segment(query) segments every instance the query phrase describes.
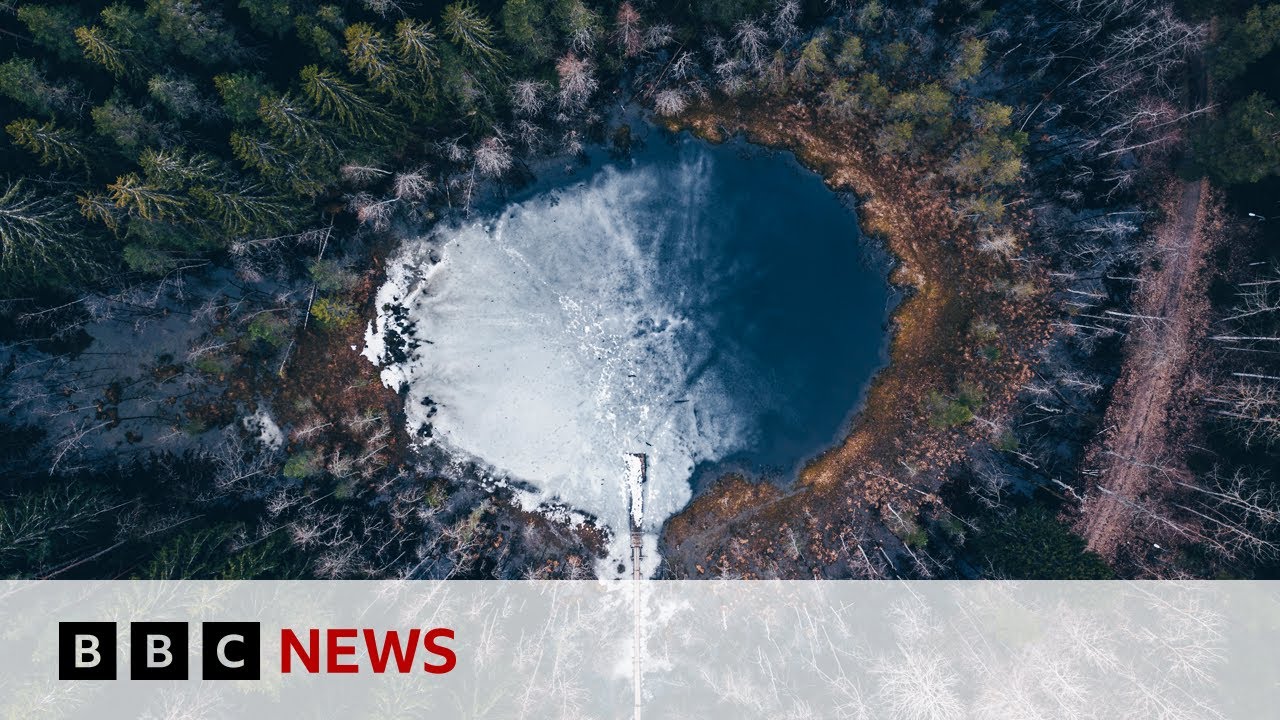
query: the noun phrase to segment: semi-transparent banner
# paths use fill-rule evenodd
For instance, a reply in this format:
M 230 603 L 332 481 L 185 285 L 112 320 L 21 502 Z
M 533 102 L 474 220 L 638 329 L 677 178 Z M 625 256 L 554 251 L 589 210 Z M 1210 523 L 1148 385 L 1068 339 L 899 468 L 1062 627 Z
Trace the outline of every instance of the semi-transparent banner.
M 252 718 L 808 718 L 920 719 L 984 718 L 1267 718 L 1280 709 L 1280 583 L 1228 582 L 1151 583 L 983 582 L 14 582 L 1 583 L 0 717 L 9 718 L 247 719 Z

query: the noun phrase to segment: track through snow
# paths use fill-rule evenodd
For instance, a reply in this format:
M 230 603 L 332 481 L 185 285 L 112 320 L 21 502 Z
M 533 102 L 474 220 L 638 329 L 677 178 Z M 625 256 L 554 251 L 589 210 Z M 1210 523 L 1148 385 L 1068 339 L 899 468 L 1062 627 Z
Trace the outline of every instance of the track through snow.
M 410 432 L 538 488 L 523 499 L 534 506 L 556 499 L 596 517 L 614 531 L 608 559 L 597 571 L 611 577 L 628 561 L 627 453 L 645 453 L 649 459 L 644 515 L 646 576 L 657 570 L 656 534 L 663 521 L 691 499 L 690 479 L 698 466 L 749 456 L 749 465 L 780 467 L 784 472 L 836 435 L 879 356 L 885 289 L 874 273 L 858 264 L 855 220 L 817 180 L 788 165 L 765 191 L 785 209 L 789 195 L 814 193 L 825 210 L 814 214 L 805 202 L 791 202 L 792 211 L 767 212 L 741 183 L 746 169 L 770 171 L 767 165 L 687 140 L 660 150 L 659 160 L 625 167 L 603 166 L 586 181 L 533 195 L 489 217 L 445 227 L 426 237 L 406 241 L 376 299 L 381 314 L 370 326 L 365 354 L 383 367 L 383 382 L 404 391 Z M 871 298 L 873 337 L 857 336 L 867 321 L 843 322 L 823 313 L 835 298 L 864 306 L 859 297 Z M 837 233 L 824 241 L 788 236 L 824 230 Z M 856 291 L 838 286 L 839 280 L 859 282 Z

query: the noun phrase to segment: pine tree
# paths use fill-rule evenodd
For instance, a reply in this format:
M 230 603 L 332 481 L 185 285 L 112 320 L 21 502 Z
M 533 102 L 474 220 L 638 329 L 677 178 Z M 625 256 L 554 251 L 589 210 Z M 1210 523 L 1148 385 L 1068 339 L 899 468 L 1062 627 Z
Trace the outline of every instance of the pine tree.
M 204 153 L 188 153 L 184 148 L 162 149 L 147 148 L 140 155 L 139 162 L 148 183 L 162 190 L 179 191 L 194 185 L 206 185 L 224 182 L 228 177 L 228 173 L 221 162 Z
M 1206 173 L 1215 181 L 1225 184 L 1256 182 L 1267 176 L 1280 173 L 1280 108 L 1260 93 L 1254 93 L 1250 97 L 1231 106 L 1226 115 L 1209 124 L 1199 132 L 1194 143 L 1197 161 Z
M 267 177 L 276 177 L 286 172 L 290 163 L 287 151 L 276 142 L 251 134 L 233 131 L 229 143 L 236 158 L 247 167 Z
M 224 63 L 241 55 L 242 51 L 232 29 L 226 22 L 216 6 L 207 6 L 196 0 L 146 0 L 146 17 L 154 21 L 158 35 L 169 43 L 182 55 L 202 64 Z
M 117 178 L 116 182 L 107 185 L 109 196 L 116 206 L 139 218 L 146 220 L 176 220 L 181 221 L 186 219 L 186 202 L 182 197 L 166 191 L 161 187 L 145 182 L 134 172 Z
M 427 24 L 404 19 L 397 27 L 394 45 L 370 25 L 357 23 L 346 30 L 346 53 L 350 70 L 361 76 L 376 90 L 410 111 L 414 118 L 420 118 L 430 113 L 435 95 L 435 73 L 440 63 L 434 43 L 434 34 Z
M 198 203 L 205 214 L 218 223 L 225 232 L 235 235 L 254 234 L 263 235 L 292 227 L 290 207 L 286 200 L 277 196 L 258 194 L 255 189 L 208 187 L 194 187 L 190 192 L 191 197 Z
M 506 0 L 500 13 L 504 32 L 510 44 L 531 65 L 542 63 L 554 57 L 555 51 L 551 41 L 551 32 L 547 25 L 547 19 L 543 6 L 536 0 Z
M 316 117 L 289 95 L 264 96 L 259 109 L 259 116 L 274 136 L 278 138 L 288 147 L 309 154 L 329 159 L 337 158 L 338 150 L 331 125 Z
M 360 23 L 348 27 L 345 33 L 346 41 L 345 53 L 351 70 L 363 76 L 370 84 L 381 92 L 394 97 L 399 92 L 397 87 L 408 79 L 401 68 L 394 60 L 389 44 L 384 36 L 368 24 Z
M 117 146 L 130 155 L 146 146 L 161 144 L 164 128 L 151 120 L 142 109 L 124 100 L 118 93 L 101 105 L 93 108 L 90 113 L 97 133 L 114 141 Z
M 347 82 L 329 70 L 321 70 L 314 64 L 301 70 L 303 90 L 319 113 L 336 121 L 358 136 L 380 138 L 387 138 L 396 130 L 395 123 L 385 111 L 363 97 L 356 86 Z
M 159 580 L 210 579 L 216 577 L 219 570 L 225 566 L 227 554 L 224 548 L 229 535 L 228 528 L 221 527 L 187 532 L 179 535 L 160 548 L 136 579 Z
M 87 220 L 101 223 L 114 232 L 120 229 L 120 213 L 110 196 L 102 192 L 93 192 L 77 195 L 76 200 L 81 216 Z
M 88 27 L 79 27 L 74 30 L 75 38 L 83 50 L 85 57 L 101 66 L 117 78 L 124 77 L 128 71 L 125 61 L 125 51 L 114 42 L 100 26 L 95 25 Z
M 330 65 L 338 63 L 342 56 L 343 46 L 340 39 L 347 26 L 339 8 L 333 5 L 326 5 L 319 8 L 315 15 L 301 14 L 297 16 L 295 21 L 296 33 L 300 41 L 311 49 L 319 59 Z
M 845 39 L 835 60 L 836 64 L 839 68 L 848 72 L 854 72 L 861 69 L 865 61 L 863 43 L 860 37 L 852 35 Z
M 1216 81 L 1227 83 L 1242 74 L 1249 65 L 1265 56 L 1280 43 L 1280 3 L 1273 3 L 1264 7 L 1255 5 L 1247 12 L 1242 20 L 1229 15 L 1222 19 L 1221 38 L 1210 51 L 1210 68 Z
M 6 131 L 13 139 L 14 143 L 37 156 L 42 165 L 51 166 L 61 169 L 79 167 L 87 172 L 88 166 L 83 140 L 71 129 L 57 127 L 52 121 L 41 123 L 31 118 L 24 118 L 13 121 L 6 127 Z
M 21 4 L 17 10 L 17 17 L 25 25 L 36 42 L 49 50 L 61 60 L 69 62 L 80 60 L 83 56 L 74 36 L 74 29 L 83 24 L 84 20 L 79 9 L 68 5 L 46 5 L 27 2 Z
M 294 28 L 295 3 L 285 0 L 240 0 L 239 4 L 249 15 L 251 25 L 260 31 L 275 38 L 282 38 L 289 30 Z
M 72 105 L 78 93 L 70 87 L 50 82 L 42 68 L 29 58 L 14 57 L 0 65 L 0 93 L 20 103 L 33 112 L 47 117 Z
M 150 77 L 147 84 L 148 94 L 171 115 L 180 120 L 197 120 L 208 119 L 216 114 L 216 109 L 202 94 L 191 79 L 183 76 L 167 75 Z
M 223 74 L 214 77 L 215 87 L 222 99 L 223 110 L 231 121 L 239 125 L 247 125 L 258 120 L 258 112 L 262 99 L 272 92 L 262 75 L 243 72 L 231 74 Z
M 412 19 L 403 19 L 396 24 L 395 33 L 400 60 L 416 69 L 421 73 L 429 75 L 441 62 L 435 46 L 437 38 L 429 22 L 417 22 Z
M 233 132 L 230 139 L 233 154 L 247 167 L 255 171 L 274 185 L 303 197 L 313 197 L 323 191 L 329 178 L 322 172 L 317 172 L 314 166 L 302 154 L 284 146 L 281 142 L 249 133 Z
M 949 79 L 953 85 L 965 82 L 973 79 L 980 73 L 985 63 L 987 50 L 987 44 L 985 39 L 977 38 L 970 38 L 964 40 L 959 51 L 953 61 Z
M 506 63 L 506 56 L 497 48 L 496 35 L 489 20 L 470 2 L 456 2 L 446 7 L 443 17 L 445 31 L 450 40 L 470 59 L 487 72 L 496 74 Z
M 804 45 L 792 74 L 792 79 L 800 86 L 806 86 L 815 81 L 828 71 L 828 62 L 826 48 L 829 38 L 827 32 L 819 32 Z

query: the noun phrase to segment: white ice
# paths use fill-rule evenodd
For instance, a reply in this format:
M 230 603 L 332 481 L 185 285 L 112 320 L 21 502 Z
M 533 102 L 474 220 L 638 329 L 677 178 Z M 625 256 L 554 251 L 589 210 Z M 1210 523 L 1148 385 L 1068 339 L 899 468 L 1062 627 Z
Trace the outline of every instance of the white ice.
M 648 574 L 657 569 L 655 531 L 690 499 L 689 479 L 697 462 L 718 460 L 747 447 L 752 435 L 729 390 L 734 352 L 713 346 L 712 334 L 700 315 L 717 280 L 702 258 L 723 248 L 705 246 L 706 224 L 714 208 L 704 207 L 712 159 L 702 152 L 677 164 L 619 171 L 606 167 L 589 181 L 507 207 L 500 216 L 465 223 L 405 243 L 378 295 L 379 316 L 369 327 L 365 355 L 384 367 L 381 378 L 391 388 L 407 387 L 406 411 L 411 433 L 430 423 L 432 440 L 538 487 L 538 501 L 559 499 L 600 519 L 614 531 L 609 557 L 597 570 L 610 577 L 627 558 L 628 453 L 646 453 L 649 479 L 642 498 Z M 418 339 L 405 362 L 391 361 L 387 330 Z M 385 309 L 391 305 L 406 309 L 402 316 Z

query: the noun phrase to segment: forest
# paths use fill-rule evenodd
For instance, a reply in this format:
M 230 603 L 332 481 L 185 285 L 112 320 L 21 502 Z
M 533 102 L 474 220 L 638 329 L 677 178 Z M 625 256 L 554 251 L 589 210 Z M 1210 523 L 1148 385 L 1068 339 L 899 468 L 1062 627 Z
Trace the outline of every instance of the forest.
M 527 184 L 545 167 L 581 165 L 592 147 L 626 156 L 637 117 L 714 140 L 736 135 L 794 154 L 838 189 L 865 199 L 858 221 L 896 260 L 892 281 L 909 297 L 896 312 L 890 357 L 846 443 L 816 461 L 790 486 L 732 477 L 717 482 L 663 528 L 663 577 L 1274 578 L 1280 564 L 1280 203 L 1280 4 L 1206 0 L 910 0 L 531 0 L 427 2 L 301 0 L 0 2 L 0 409 L 0 575 L 27 578 L 588 578 L 608 528 L 522 508 L 509 492 L 405 434 L 403 401 L 365 361 L 332 351 L 361 343 L 396 228 L 427 226 Z

